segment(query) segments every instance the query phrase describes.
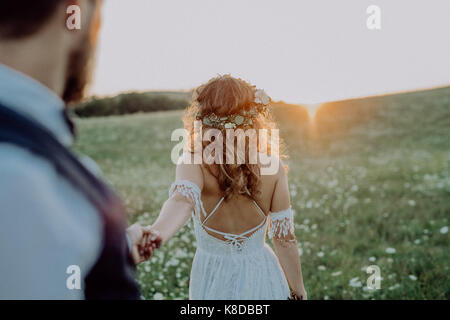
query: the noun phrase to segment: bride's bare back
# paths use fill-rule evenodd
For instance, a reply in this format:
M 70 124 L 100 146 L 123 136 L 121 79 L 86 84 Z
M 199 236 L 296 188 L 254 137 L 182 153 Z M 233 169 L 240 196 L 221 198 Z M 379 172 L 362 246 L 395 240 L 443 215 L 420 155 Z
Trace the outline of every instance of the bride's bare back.
M 258 208 L 250 198 L 244 195 L 233 195 L 229 200 L 221 202 L 214 214 L 210 218 L 202 217 L 202 222 L 208 219 L 205 224 L 207 227 L 226 233 L 237 234 L 241 234 L 253 228 L 262 222 L 264 219 L 260 213 Z M 222 199 L 222 193 L 217 180 L 213 174 L 203 166 L 200 165 L 204 183 L 202 193 L 202 199 L 205 209 L 208 214 L 212 212 Z M 260 194 L 254 199 L 265 215 L 268 215 L 271 210 L 272 200 L 277 180 L 277 175 L 266 175 L 261 177 Z M 208 234 L 223 240 L 223 236 L 207 230 Z

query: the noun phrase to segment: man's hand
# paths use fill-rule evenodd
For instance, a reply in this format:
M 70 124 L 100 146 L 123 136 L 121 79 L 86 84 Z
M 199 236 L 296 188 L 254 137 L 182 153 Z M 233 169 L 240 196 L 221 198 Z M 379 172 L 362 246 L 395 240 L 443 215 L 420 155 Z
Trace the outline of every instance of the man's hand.
M 127 229 L 127 233 L 130 239 L 132 244 L 131 249 L 131 256 L 135 264 L 138 264 L 148 260 L 153 253 L 154 249 L 159 248 L 161 244 L 162 240 L 156 231 L 152 230 L 151 226 L 144 227 L 139 224 L 134 224 Z

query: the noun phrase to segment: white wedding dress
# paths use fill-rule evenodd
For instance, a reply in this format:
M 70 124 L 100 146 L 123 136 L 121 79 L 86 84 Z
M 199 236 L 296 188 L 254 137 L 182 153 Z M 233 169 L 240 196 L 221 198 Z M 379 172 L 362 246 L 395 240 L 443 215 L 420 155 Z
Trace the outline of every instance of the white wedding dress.
M 285 235 L 294 229 L 291 209 L 271 214 L 267 217 L 255 201 L 254 204 L 264 219 L 259 225 L 239 235 L 226 233 L 207 227 L 205 224 L 225 199 L 222 198 L 212 212 L 208 215 L 205 211 L 201 198 L 201 192 L 197 185 L 187 180 L 174 182 L 169 192 L 170 197 L 175 191 L 194 201 L 195 207 L 192 217 L 197 241 L 197 247 L 191 271 L 189 297 L 195 300 L 257 300 L 276 299 L 287 300 L 290 294 L 289 286 L 277 258 L 272 250 L 265 242 L 266 229 L 269 228 L 269 236 L 280 235 Z M 206 230 L 221 236 L 227 240 L 222 240 L 212 236 Z M 200 214 L 204 214 L 206 218 L 202 223 L 200 219 Z

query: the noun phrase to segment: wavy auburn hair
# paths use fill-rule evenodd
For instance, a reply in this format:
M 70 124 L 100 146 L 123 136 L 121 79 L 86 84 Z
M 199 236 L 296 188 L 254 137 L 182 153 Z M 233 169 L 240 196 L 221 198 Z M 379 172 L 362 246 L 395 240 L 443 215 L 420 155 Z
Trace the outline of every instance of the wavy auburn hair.
M 224 75 L 213 78 L 206 83 L 200 86 L 194 90 L 192 102 L 186 111 L 183 120 L 185 127 L 188 131 L 190 136 L 189 144 L 192 153 L 194 129 L 194 122 L 197 116 L 203 117 L 213 113 L 220 117 L 222 117 L 241 113 L 255 107 L 255 95 L 256 87 L 241 79 L 235 78 L 229 75 Z M 202 164 L 217 180 L 226 200 L 237 194 L 245 195 L 251 199 L 256 199 L 260 193 L 261 171 L 259 162 L 256 164 L 249 163 L 249 142 L 246 137 L 245 146 L 245 164 Z M 255 129 L 257 133 L 257 152 L 260 152 L 260 144 L 259 129 L 267 129 L 268 137 L 269 142 L 270 138 L 271 129 L 277 129 L 270 113 L 261 111 L 254 117 L 251 125 L 247 125 L 245 129 Z M 226 129 L 213 128 L 221 131 L 223 139 L 223 159 L 226 159 Z M 267 153 L 271 154 L 270 144 L 267 144 Z M 212 142 L 203 142 L 203 149 Z M 208 130 L 209 126 L 202 124 L 203 130 Z M 236 155 L 236 137 L 234 145 Z M 214 166 L 219 170 L 212 170 Z

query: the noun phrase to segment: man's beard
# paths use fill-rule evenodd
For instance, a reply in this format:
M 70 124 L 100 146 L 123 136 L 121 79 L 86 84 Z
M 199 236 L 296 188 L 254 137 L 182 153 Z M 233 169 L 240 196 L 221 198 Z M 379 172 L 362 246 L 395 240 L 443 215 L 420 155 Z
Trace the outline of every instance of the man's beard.
M 92 77 L 92 70 L 95 54 L 95 48 L 88 39 L 84 43 L 82 48 L 80 48 L 71 53 L 68 64 L 65 86 L 62 98 L 67 103 L 72 103 L 80 101 L 84 96 L 85 92 L 91 81 Z

